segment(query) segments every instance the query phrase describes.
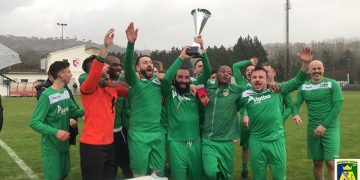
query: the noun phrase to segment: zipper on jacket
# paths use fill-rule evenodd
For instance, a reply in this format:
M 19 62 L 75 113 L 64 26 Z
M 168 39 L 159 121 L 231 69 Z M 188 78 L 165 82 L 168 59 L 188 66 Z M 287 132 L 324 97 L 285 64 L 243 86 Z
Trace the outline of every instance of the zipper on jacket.
M 218 95 L 217 96 L 219 89 L 218 87 L 215 94 L 215 97 L 214 106 L 212 119 L 211 126 L 211 132 L 209 134 L 209 141 L 211 137 L 211 136 L 213 133 L 214 118 L 215 114 L 216 107 L 217 103 L 217 99 Z

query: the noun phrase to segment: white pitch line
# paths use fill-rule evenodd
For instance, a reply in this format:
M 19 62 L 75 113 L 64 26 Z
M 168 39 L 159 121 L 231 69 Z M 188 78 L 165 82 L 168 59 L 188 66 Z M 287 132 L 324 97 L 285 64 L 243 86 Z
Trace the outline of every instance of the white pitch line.
M 21 159 L 19 157 L 7 144 L 0 139 L 0 145 L 9 155 L 17 164 L 28 176 L 31 179 L 39 179 L 39 177 L 32 171 L 30 167 L 27 166 L 25 162 Z

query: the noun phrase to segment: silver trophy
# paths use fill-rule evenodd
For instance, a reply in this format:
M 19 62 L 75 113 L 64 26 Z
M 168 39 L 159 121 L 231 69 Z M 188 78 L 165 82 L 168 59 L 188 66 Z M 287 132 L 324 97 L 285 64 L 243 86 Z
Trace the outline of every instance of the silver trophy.
M 200 35 L 207 21 L 210 17 L 211 15 L 210 11 L 209 11 L 205 9 L 201 9 L 197 8 L 199 9 L 193 9 L 191 12 L 192 17 L 193 15 L 195 30 L 195 34 L 196 36 Z M 202 57 L 202 51 L 199 43 L 193 42 L 193 43 L 190 49 L 187 50 L 186 53 L 191 56 L 198 57 L 198 58 Z

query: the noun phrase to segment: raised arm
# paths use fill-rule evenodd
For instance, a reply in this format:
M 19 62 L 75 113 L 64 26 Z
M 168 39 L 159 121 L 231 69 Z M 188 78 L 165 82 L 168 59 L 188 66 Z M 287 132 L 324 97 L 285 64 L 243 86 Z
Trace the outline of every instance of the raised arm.
M 297 97 L 295 103 L 294 103 L 292 108 L 293 120 L 296 124 L 301 124 L 302 122 L 302 121 L 299 115 L 298 116 L 298 112 L 300 108 L 302 103 L 303 103 L 304 99 L 302 94 L 301 89 L 299 89 L 297 95 Z
M 203 71 L 199 77 L 198 76 L 197 82 L 200 84 L 206 84 L 211 74 L 211 68 L 209 60 L 207 54 L 205 52 L 203 40 L 201 35 L 194 37 L 194 42 L 199 43 L 202 51 L 203 53 L 204 51 L 202 60 L 203 64 Z
M 125 79 L 127 83 L 131 86 L 134 86 L 139 80 L 136 74 L 135 70 L 134 61 L 133 63 L 134 55 L 134 45 L 137 38 L 137 35 L 138 29 L 136 29 L 135 30 L 134 25 L 132 21 L 128 26 L 126 30 L 126 34 L 128 41 L 125 57 Z
M 309 65 L 313 58 L 313 51 L 308 48 L 303 48 L 300 54 L 299 55 L 300 59 L 302 62 L 302 67 L 300 72 L 293 78 L 287 82 L 280 85 L 281 91 L 284 94 L 290 93 L 291 91 L 295 90 L 300 87 L 307 78 L 307 74 L 309 67 Z
M 181 66 L 184 60 L 189 59 L 190 57 L 190 56 L 186 54 L 186 49 L 187 49 L 191 48 L 188 46 L 184 48 L 183 49 L 181 53 L 174 62 L 169 68 L 166 73 L 164 78 L 163 79 L 163 80 L 170 81 L 175 77 L 176 73 L 176 72 Z
M 255 57 L 248 60 L 243 60 L 233 64 L 232 68 L 233 70 L 234 76 L 236 83 L 242 87 L 246 87 L 248 82 L 244 77 L 241 72 L 241 69 L 251 64 L 255 66 L 257 65 L 258 61 L 259 60 Z
M 282 114 L 283 122 L 285 122 L 292 113 L 293 102 L 292 101 L 290 94 L 284 94 L 283 99 L 283 104 L 284 108 Z
M 104 44 L 101 48 L 99 54 L 96 59 L 91 66 L 89 74 L 85 81 L 81 84 L 80 89 L 82 93 L 88 94 L 92 93 L 96 90 L 97 86 L 102 74 L 103 64 L 104 66 L 106 55 L 107 57 L 107 50 L 109 46 L 113 43 L 114 33 L 115 30 L 113 28 L 109 29 L 105 36 L 104 40 Z

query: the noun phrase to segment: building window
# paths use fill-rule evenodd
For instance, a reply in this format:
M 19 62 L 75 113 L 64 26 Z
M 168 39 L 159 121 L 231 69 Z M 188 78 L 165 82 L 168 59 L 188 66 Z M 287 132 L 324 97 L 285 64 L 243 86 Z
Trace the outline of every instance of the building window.
M 28 82 L 28 79 L 21 79 L 21 82 Z

